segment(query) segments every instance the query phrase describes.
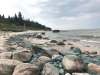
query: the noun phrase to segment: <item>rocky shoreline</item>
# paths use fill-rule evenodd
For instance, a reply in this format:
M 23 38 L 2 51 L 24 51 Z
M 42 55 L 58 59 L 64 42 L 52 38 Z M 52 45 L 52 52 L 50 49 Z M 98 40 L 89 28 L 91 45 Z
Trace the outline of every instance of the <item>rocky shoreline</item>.
M 13 35 L 9 36 L 9 38 L 6 38 L 4 45 L 4 46 L 6 50 L 2 51 L 0 51 L 0 75 L 100 75 L 100 56 L 98 52 L 96 51 L 92 51 L 84 50 L 84 51 L 80 48 L 82 47 L 75 46 L 77 45 L 76 41 L 74 40 L 75 42 L 70 42 L 66 40 L 60 40 L 50 39 L 47 35 L 46 37 L 45 32 L 24 32 L 22 33 L 17 33 Z M 77 41 L 79 41 L 78 39 Z

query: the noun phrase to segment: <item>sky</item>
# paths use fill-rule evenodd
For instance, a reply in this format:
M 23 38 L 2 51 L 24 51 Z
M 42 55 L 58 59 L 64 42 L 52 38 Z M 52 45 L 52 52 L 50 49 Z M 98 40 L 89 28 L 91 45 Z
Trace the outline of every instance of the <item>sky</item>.
M 13 16 L 14 14 L 19 12 L 20 11 L 21 11 L 24 17 L 24 18 L 29 19 L 36 21 L 37 21 L 42 24 L 52 28 L 53 29 L 67 30 L 72 29 L 87 29 L 96 28 L 100 28 L 100 0 L 0 0 L 0 14 L 4 14 L 7 18 L 8 15 Z

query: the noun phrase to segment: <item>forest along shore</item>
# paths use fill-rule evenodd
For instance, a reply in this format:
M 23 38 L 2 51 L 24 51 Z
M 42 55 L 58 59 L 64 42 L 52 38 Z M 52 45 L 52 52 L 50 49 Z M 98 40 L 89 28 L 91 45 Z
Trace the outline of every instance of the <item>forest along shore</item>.
M 66 39 L 59 39 L 61 40 L 51 38 L 48 36 L 46 31 L 34 31 L 16 32 L 8 32 L 0 31 L 0 75 L 100 75 L 100 47 L 99 43 L 92 42 L 73 39 L 68 40 Z M 57 34 L 52 32 L 54 35 Z

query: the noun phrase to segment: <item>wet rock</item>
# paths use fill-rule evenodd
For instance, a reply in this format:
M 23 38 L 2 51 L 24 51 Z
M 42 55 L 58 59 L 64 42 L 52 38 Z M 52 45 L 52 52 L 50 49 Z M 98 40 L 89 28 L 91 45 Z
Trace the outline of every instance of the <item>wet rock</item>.
M 75 53 L 80 54 L 82 53 L 80 49 L 81 48 L 74 48 L 71 50 Z
M 64 69 L 59 69 L 59 73 L 60 75 L 64 75 Z
M 57 45 L 65 45 L 65 43 L 63 42 L 58 42 Z
M 50 39 L 47 37 L 43 37 L 43 39 L 48 40 Z
M 40 75 L 40 72 L 39 67 L 33 64 L 24 63 L 22 64 L 21 64 L 15 67 L 14 71 L 12 75 Z
M 37 35 L 36 38 L 41 39 L 42 39 L 42 35 Z
M 97 52 L 91 52 L 91 54 L 93 54 L 97 55 Z
M 16 60 L 6 59 L 0 59 L 0 75 L 12 75 L 13 72 L 15 67 L 16 66 L 22 63 L 22 62 Z
M 0 53 L 0 59 L 12 59 L 12 52 L 2 52 L 4 53 Z
M 46 63 L 43 69 L 42 74 L 43 75 L 59 75 L 59 70 L 51 64 L 47 63 L 47 65 Z
M 68 55 L 64 56 L 64 57 L 62 61 L 62 63 L 65 69 L 69 72 L 79 72 L 84 70 L 84 63 L 83 62 L 78 56 L 74 55 Z
M 43 35 L 45 35 L 45 32 L 40 33 Z
M 72 73 L 72 75 L 91 75 L 88 73 Z
M 51 40 L 50 43 L 57 43 L 59 41 L 55 40 Z
M 53 30 L 54 33 L 56 33 L 60 32 L 60 30 Z
M 72 43 L 68 43 L 68 45 L 74 45 Z
M 58 61 L 62 61 L 63 57 L 64 56 L 58 55 L 53 55 L 52 58 L 52 60 Z
M 76 47 L 72 46 L 70 48 L 71 50 L 75 48 Z
M 68 40 L 63 40 L 63 42 L 66 42 Z
M 23 50 L 21 51 L 17 51 L 13 53 L 13 55 L 12 59 L 15 59 L 23 62 L 27 62 L 31 59 L 32 55 L 32 52 L 29 50 Z

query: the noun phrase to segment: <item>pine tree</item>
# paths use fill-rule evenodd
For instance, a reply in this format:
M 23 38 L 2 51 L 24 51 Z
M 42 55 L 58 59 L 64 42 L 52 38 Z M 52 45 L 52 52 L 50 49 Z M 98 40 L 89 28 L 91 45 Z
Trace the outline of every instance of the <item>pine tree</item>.
M 23 20 L 22 13 L 20 11 L 18 14 L 18 20 L 20 25 L 23 25 Z

